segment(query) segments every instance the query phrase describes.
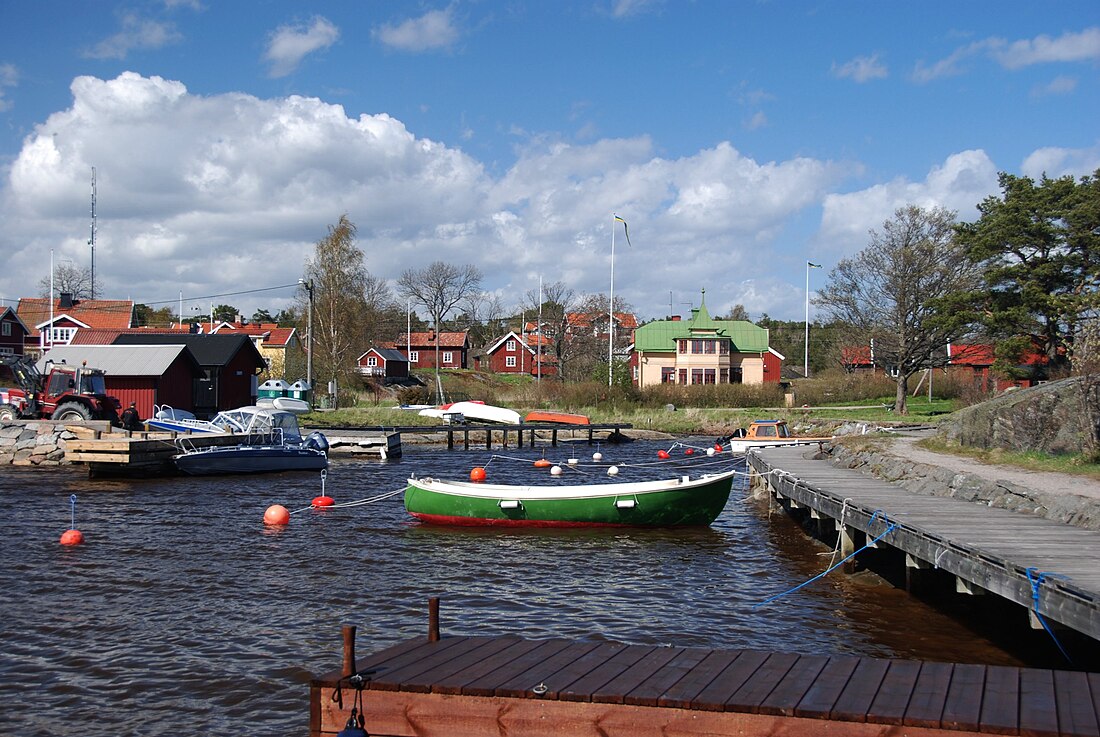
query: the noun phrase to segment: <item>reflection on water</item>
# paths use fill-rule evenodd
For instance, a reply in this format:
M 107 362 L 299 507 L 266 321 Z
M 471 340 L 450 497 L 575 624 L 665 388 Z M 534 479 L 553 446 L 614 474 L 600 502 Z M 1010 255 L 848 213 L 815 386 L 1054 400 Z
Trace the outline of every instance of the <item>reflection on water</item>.
M 195 479 L 89 480 L 81 469 L 0 469 L 0 490 L 9 510 L 0 520 L 0 734 L 226 734 L 248 724 L 262 734 L 304 733 L 307 725 L 308 675 L 338 666 L 340 624 L 358 624 L 361 654 L 426 632 L 426 598 L 439 595 L 444 633 L 611 639 L 624 642 L 769 649 L 1007 663 L 1015 660 L 960 625 L 893 589 L 835 575 L 765 608 L 753 605 L 818 573 L 824 566 L 820 549 L 783 516 L 771 519 L 736 486 L 727 508 L 712 528 L 677 530 L 497 530 L 422 527 L 406 516 L 398 496 L 372 506 L 295 514 L 289 527 L 278 532 L 262 527 L 263 510 L 273 502 L 300 509 L 322 490 L 318 476 L 297 474 Z M 397 462 L 335 459 L 325 489 L 341 503 L 400 488 L 409 473 L 464 479 L 473 465 L 488 465 L 492 481 L 550 481 L 529 463 L 543 454 L 562 465 L 571 454 L 588 460 L 589 447 L 505 451 L 507 459 L 483 451 L 455 452 L 412 446 Z M 620 481 L 669 476 L 686 471 L 655 464 L 657 442 L 602 448 L 609 462 L 621 463 Z M 71 493 L 78 494 L 77 523 L 88 542 L 66 549 L 57 540 L 68 525 Z M 601 481 L 606 467 L 587 463 L 566 474 L 567 481 Z M 676 457 L 682 467 L 714 462 L 705 458 Z

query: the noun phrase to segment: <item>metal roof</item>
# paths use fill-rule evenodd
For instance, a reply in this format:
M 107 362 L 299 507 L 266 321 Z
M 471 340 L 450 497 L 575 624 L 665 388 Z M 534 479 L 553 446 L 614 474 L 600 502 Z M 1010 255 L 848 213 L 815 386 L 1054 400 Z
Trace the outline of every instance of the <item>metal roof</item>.
M 49 350 L 37 363 L 39 370 L 44 370 L 46 360 L 78 366 L 85 362 L 89 367 L 100 369 L 113 376 L 161 376 L 177 359 L 181 353 L 186 353 L 188 362 L 197 370 L 199 366 L 185 344 L 171 344 L 169 345 L 117 345 L 105 346 L 99 345 L 57 346 Z

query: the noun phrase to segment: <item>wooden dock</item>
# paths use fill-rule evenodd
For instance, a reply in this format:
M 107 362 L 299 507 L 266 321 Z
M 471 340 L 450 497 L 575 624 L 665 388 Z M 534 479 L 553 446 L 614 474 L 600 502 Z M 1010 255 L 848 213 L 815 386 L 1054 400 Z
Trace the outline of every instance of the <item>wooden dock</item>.
M 534 447 L 538 438 L 547 439 L 552 447 L 557 447 L 560 442 L 579 439 L 591 445 L 597 442 L 618 442 L 622 440 L 622 431 L 632 429 L 632 423 L 614 423 L 583 425 L 575 425 L 543 423 L 498 424 L 478 423 L 458 424 L 389 426 L 347 428 L 343 427 L 321 428 L 324 433 L 336 436 L 348 431 L 360 432 L 364 431 L 429 435 L 445 435 L 448 450 L 454 449 L 458 444 L 467 451 L 472 445 L 492 449 L 494 440 L 503 448 L 513 447 L 522 448 L 526 442 L 530 447 Z M 595 433 L 608 433 L 601 439 Z
M 844 556 L 896 525 L 878 544 L 902 551 L 909 569 L 939 569 L 954 575 L 959 593 L 994 593 L 1028 610 L 1034 627 L 1043 626 L 1034 613 L 1100 640 L 1100 533 L 1032 516 L 956 499 L 912 493 L 896 485 L 817 459 L 817 447 L 792 446 L 754 450 L 747 455 L 748 464 L 759 476 L 753 477 L 758 493 L 767 493 L 788 510 L 807 509 L 812 517 L 833 528 L 839 535 Z
M 770 652 L 747 649 L 722 650 L 563 640 L 531 640 L 508 636 L 408 640 L 358 660 L 345 649 L 345 667 L 310 681 L 310 736 L 334 735 L 347 726 L 352 707 L 361 708 L 366 731 L 373 737 L 477 737 L 515 735 L 555 737 L 699 737 L 787 735 L 910 736 L 1046 735 L 1052 737 L 1096 737 L 1100 732 L 1100 674 L 1009 667 Z

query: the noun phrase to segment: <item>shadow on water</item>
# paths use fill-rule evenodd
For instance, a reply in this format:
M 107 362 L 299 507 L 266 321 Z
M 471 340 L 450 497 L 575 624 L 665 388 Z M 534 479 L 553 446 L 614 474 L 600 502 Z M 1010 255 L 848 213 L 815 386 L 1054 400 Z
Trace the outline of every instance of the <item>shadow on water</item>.
M 1022 659 L 972 627 L 872 578 L 831 576 L 765 607 L 758 603 L 821 572 L 827 560 L 794 522 L 747 501 L 742 483 L 713 527 L 698 529 L 557 529 L 497 530 L 421 526 L 405 514 L 399 495 L 370 506 L 296 513 L 285 530 L 267 529 L 260 519 L 272 502 L 301 510 L 322 490 L 315 474 L 284 474 L 248 477 L 89 480 L 80 469 L 0 469 L 0 491 L 9 508 L 0 521 L 0 622 L 0 704 L 33 703 L 35 708 L 0 709 L 0 734 L 56 734 L 60 725 L 75 724 L 86 734 L 228 733 L 245 721 L 264 734 L 301 733 L 307 721 L 307 677 L 338 665 L 340 625 L 358 625 L 360 653 L 425 634 L 427 596 L 441 596 L 443 633 L 603 639 L 632 643 L 714 647 L 750 647 L 810 653 L 841 653 L 1011 664 Z M 619 482 L 718 470 L 706 456 L 656 464 L 656 452 L 669 444 L 642 441 L 602 449 L 606 462 L 591 462 L 589 447 L 461 452 L 411 446 L 397 463 L 335 458 L 324 489 L 342 503 L 402 488 L 409 474 L 464 479 L 472 466 L 486 466 L 493 481 L 540 483 L 550 478 L 530 465 L 542 455 L 559 464 L 578 457 L 571 482 L 603 480 L 612 461 L 620 467 Z M 75 549 L 57 544 L 70 519 L 69 494 L 77 494 L 77 525 L 88 541 Z

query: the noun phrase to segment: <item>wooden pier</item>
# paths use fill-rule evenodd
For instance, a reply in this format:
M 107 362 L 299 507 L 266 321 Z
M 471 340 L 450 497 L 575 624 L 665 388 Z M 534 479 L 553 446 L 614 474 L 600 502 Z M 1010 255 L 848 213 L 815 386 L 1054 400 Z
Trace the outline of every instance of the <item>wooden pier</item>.
M 454 449 L 458 445 L 467 450 L 473 445 L 491 450 L 495 439 L 501 448 L 513 447 L 522 448 L 526 442 L 530 447 L 534 447 L 538 437 L 547 438 L 552 447 L 556 447 L 562 442 L 579 439 L 591 445 L 597 442 L 619 442 L 624 438 L 621 431 L 632 429 L 633 425 L 629 423 L 616 423 L 581 425 L 542 423 L 498 424 L 465 423 L 461 424 L 390 426 L 352 428 L 321 428 L 324 433 L 337 436 L 346 431 L 361 431 L 402 433 L 425 435 L 445 435 L 448 450 Z M 595 433 L 608 433 L 601 439 Z
M 834 467 L 826 460 L 819 460 L 817 447 L 791 446 L 754 450 L 747 455 L 758 493 L 766 493 L 788 510 L 807 509 L 811 517 L 837 530 L 843 557 L 895 526 L 876 546 L 888 546 L 903 552 L 908 570 L 938 569 L 955 575 L 957 592 L 968 594 L 993 593 L 1021 606 L 1030 614 L 1033 628 L 1043 626 L 1035 613 L 1100 641 L 1100 533 L 1032 516 L 951 498 L 917 494 L 854 470 Z
M 478 737 L 514 735 L 557 737 L 699 737 L 787 735 L 910 736 L 1046 735 L 1052 737 L 1096 737 L 1100 732 L 1100 674 L 1009 667 L 770 652 L 747 649 L 722 650 L 563 640 L 528 640 L 514 636 L 411 639 L 357 660 L 345 628 L 344 667 L 310 681 L 310 737 L 334 735 L 346 727 L 353 708 L 363 715 L 363 726 L 372 737 Z

